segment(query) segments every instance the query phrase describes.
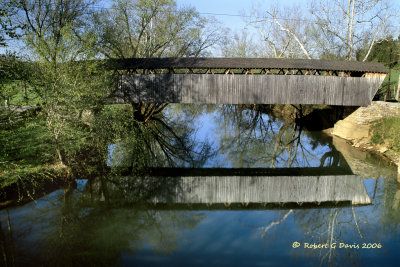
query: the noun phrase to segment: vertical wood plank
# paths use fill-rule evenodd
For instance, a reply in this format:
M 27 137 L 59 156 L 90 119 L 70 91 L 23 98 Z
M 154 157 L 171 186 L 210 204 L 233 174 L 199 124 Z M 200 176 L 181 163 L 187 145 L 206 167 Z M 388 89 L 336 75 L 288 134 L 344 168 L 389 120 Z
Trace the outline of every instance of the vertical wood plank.
M 144 75 L 134 74 L 121 76 L 121 87 L 117 93 L 116 100 L 117 104 L 126 100 L 120 99 L 123 95 L 123 91 L 126 87 L 129 92 L 129 101 L 148 103 L 160 102 L 226 104 L 316 104 L 339 105 L 368 105 L 384 78 L 383 76 L 361 77 L 316 76 L 288 75 L 242 75 L 190 74 L 154 74 Z

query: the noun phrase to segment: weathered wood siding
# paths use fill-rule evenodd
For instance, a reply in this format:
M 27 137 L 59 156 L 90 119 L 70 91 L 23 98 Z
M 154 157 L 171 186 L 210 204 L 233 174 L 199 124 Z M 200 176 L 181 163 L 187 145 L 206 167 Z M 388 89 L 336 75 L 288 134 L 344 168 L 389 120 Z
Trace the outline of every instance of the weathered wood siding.
M 114 103 L 193 103 L 216 104 L 321 104 L 347 106 L 368 106 L 385 77 L 381 75 L 366 77 L 349 77 L 306 75 L 224 75 L 202 74 L 151 74 L 147 75 L 134 74 L 121 76 L 121 84 Z

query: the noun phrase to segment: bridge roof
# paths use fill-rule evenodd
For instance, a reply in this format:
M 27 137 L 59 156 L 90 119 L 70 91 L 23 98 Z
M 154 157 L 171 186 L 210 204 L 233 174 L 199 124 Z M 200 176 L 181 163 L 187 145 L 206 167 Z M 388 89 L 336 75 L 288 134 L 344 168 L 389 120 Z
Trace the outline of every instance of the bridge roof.
M 234 69 L 297 69 L 308 70 L 331 71 L 357 72 L 378 73 L 389 73 L 383 64 L 376 62 L 341 61 L 326 60 L 304 59 L 262 58 L 128 58 L 126 59 L 117 59 L 111 60 L 111 63 L 114 68 L 121 69 L 152 69 L 185 68 L 201 69 L 205 68 L 218 69 L 225 69 L 229 68 Z

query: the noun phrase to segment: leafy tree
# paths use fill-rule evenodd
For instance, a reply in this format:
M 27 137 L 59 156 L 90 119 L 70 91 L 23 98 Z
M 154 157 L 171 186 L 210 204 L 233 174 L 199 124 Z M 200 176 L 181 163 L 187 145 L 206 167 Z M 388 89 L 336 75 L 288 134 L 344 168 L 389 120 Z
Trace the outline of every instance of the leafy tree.
M 15 0 L 0 0 L 0 47 L 2 47 L 6 46 L 6 40 L 7 36 L 11 38 L 14 38 L 18 36 L 16 32 L 17 28 L 17 25 L 13 23 L 12 16 L 15 15 L 18 9 L 18 2 Z
M 371 51 L 367 59 L 369 61 L 375 61 L 383 63 L 383 64 L 388 67 L 390 63 L 392 67 L 398 64 L 400 57 L 400 39 L 395 40 L 392 36 L 388 36 L 388 37 L 377 42 Z M 359 60 L 367 53 L 367 48 L 357 50 L 357 60 Z M 390 55 L 390 51 L 392 51 L 392 55 Z
M 22 69 L 22 64 L 15 55 L 8 54 L 6 55 L 0 55 L 0 96 L 5 102 L 5 106 L 8 107 L 10 100 L 12 96 L 17 94 L 19 90 L 18 85 L 14 80 L 20 79 L 23 72 Z
M 29 81 L 41 99 L 41 103 L 46 120 L 47 129 L 52 137 L 57 158 L 63 167 L 68 164 L 68 155 L 72 149 L 77 149 L 83 145 L 82 141 L 89 133 L 80 119 L 84 109 L 101 109 L 109 89 L 109 77 L 98 61 L 93 61 L 97 52 L 93 49 L 94 39 L 93 35 L 85 30 L 90 12 L 90 6 L 95 2 L 90 0 L 86 1 L 74 0 L 67 1 L 35 0 L 23 0 L 21 6 L 23 15 L 20 19 L 26 25 L 24 29 L 25 41 L 30 52 L 34 59 L 32 63 L 35 67 Z
M 156 0 L 152 1 L 140 0 L 115 0 L 111 8 L 100 13 L 94 16 L 93 31 L 97 33 L 99 39 L 98 44 L 99 51 L 109 58 L 163 57 L 177 57 L 192 56 L 196 57 L 206 54 L 206 49 L 212 46 L 219 40 L 220 36 L 216 27 L 208 27 L 208 20 L 202 17 L 196 12 L 194 8 L 181 8 L 172 0 Z

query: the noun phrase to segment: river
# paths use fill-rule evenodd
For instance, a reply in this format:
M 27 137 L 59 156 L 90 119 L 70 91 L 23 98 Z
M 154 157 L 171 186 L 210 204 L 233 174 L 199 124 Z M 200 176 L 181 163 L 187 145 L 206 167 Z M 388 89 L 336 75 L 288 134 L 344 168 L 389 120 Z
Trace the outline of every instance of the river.
M 396 179 L 396 168 L 375 155 L 357 150 L 341 140 L 302 128 L 260 112 L 229 105 L 170 105 L 163 111 L 162 118 L 151 131 L 143 135 L 149 155 L 144 156 L 136 149 L 143 143 L 126 139 L 109 145 L 108 167 L 119 169 L 128 167 L 144 158 L 147 166 L 140 172 L 114 174 L 88 179 L 77 177 L 75 187 L 57 190 L 38 200 L 20 206 L 0 210 L 0 240 L 2 256 L 1 263 L 7 266 L 244 266 L 345 266 L 390 266 L 398 263 L 400 243 L 400 185 Z

